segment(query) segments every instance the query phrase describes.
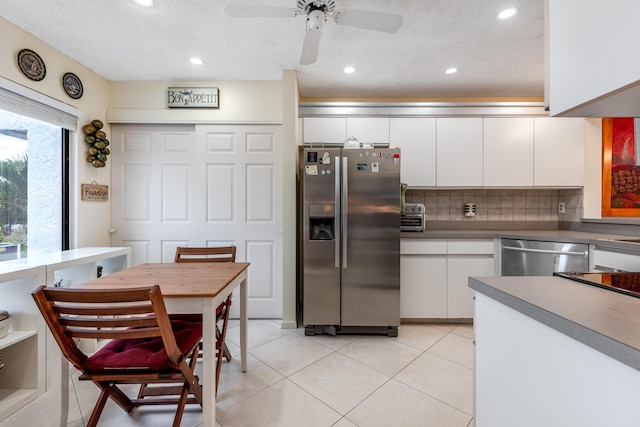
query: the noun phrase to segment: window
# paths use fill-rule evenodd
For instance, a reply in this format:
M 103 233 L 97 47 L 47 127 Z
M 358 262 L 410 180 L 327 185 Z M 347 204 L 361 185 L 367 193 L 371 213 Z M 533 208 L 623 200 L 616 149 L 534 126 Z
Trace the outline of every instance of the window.
M 0 261 L 67 249 L 69 245 L 68 202 L 68 174 L 69 166 L 68 157 L 69 131 L 50 124 L 6 111 L 0 109 L 0 224 L 2 232 L 0 236 Z

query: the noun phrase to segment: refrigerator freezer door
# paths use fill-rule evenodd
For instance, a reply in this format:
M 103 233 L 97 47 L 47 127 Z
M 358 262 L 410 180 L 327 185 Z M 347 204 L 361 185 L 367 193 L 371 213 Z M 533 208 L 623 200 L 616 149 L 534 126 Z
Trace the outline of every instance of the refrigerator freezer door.
M 340 153 L 340 149 L 305 149 L 301 161 L 305 163 L 302 168 L 303 178 L 303 234 L 302 238 L 303 254 L 303 325 L 340 325 L 340 230 L 339 218 L 340 206 L 339 192 L 340 162 L 336 161 Z
M 346 159 L 346 169 L 343 174 L 346 181 L 342 188 L 348 192 L 343 195 L 343 204 L 346 208 L 344 213 L 343 236 L 346 236 L 343 248 L 342 289 L 342 326 L 400 326 L 400 164 L 399 149 L 371 149 L 369 150 L 343 150 L 343 155 Z

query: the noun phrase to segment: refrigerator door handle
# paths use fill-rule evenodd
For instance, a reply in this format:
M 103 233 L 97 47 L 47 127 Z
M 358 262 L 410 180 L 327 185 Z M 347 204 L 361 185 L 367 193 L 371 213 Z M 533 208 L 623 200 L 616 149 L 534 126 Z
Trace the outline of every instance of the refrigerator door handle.
M 335 268 L 340 268 L 340 255 L 341 233 L 340 218 L 336 216 L 338 212 L 341 212 L 340 186 L 341 178 L 339 161 L 339 157 L 336 156 L 334 159 L 334 177 L 335 181 L 334 194 L 334 200 L 335 206 L 334 210 L 336 217 L 334 217 L 335 227 L 335 243 L 334 247 L 335 257 Z
M 342 218 L 341 222 L 342 232 L 342 255 L 343 253 L 342 262 L 342 266 L 345 270 L 347 267 L 347 253 L 348 255 L 347 247 L 348 235 L 347 237 L 348 229 L 347 217 L 348 205 L 348 169 L 347 164 L 348 158 L 343 156 L 342 179 L 342 201 L 341 212 Z

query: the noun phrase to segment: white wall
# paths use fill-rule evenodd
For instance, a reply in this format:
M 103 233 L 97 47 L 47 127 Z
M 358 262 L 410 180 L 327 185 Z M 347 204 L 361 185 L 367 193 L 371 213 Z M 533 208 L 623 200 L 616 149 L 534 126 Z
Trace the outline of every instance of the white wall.
M 283 197 L 283 318 L 282 328 L 297 328 L 296 315 L 296 240 L 297 236 L 296 221 L 297 206 L 296 191 L 297 157 L 300 132 L 299 128 L 298 109 L 299 91 L 295 71 L 285 71 L 283 78 L 283 157 L 283 190 L 285 197 Z
M 112 123 L 233 123 L 280 124 L 283 120 L 283 87 L 281 81 L 182 81 L 178 82 L 162 81 L 137 82 L 111 82 L 109 89 L 109 106 L 107 112 L 107 122 Z M 219 87 L 219 109 L 166 108 L 167 87 L 188 87 Z
M 81 131 L 81 127 L 93 119 L 105 120 L 105 113 L 108 97 L 108 82 L 97 74 L 36 38 L 13 25 L 0 17 L 0 52 L 2 56 L 0 63 L 0 76 L 79 109 L 78 131 L 71 135 L 70 207 L 71 211 L 70 226 L 72 247 L 94 246 L 109 246 L 110 202 L 84 202 L 80 200 L 80 184 L 87 183 L 109 184 L 111 172 L 109 162 L 105 168 L 96 169 L 85 161 L 87 148 L 83 140 L 84 136 Z M 41 56 L 46 66 L 46 77 L 41 81 L 37 82 L 30 80 L 21 73 L 16 64 L 16 55 L 22 48 L 29 48 Z M 67 72 L 73 72 L 81 79 L 84 89 L 84 96 L 78 100 L 74 100 L 66 95 L 61 86 L 62 75 Z M 109 126 L 104 130 L 110 135 Z

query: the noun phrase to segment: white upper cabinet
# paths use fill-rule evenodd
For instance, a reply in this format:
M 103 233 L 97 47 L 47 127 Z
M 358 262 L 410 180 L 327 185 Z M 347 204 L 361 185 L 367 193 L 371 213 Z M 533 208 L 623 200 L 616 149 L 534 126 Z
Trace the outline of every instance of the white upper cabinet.
M 375 117 L 370 118 L 348 117 L 346 125 L 346 137 L 354 137 L 361 143 L 366 143 L 389 144 L 389 118 Z
M 399 147 L 401 151 L 401 181 L 413 187 L 436 187 L 436 118 L 391 118 L 389 126 L 390 144 L 392 148 Z
M 533 186 L 533 171 L 534 163 L 533 159 L 534 147 L 534 118 L 484 118 L 484 131 L 483 186 L 502 186 L 529 187 Z
M 412 187 L 439 187 L 443 188 L 460 187 L 472 188 L 477 187 L 580 187 L 584 185 L 585 122 L 583 118 L 539 117 L 446 117 L 442 118 L 426 117 L 349 117 L 345 118 L 303 118 L 303 134 L 305 143 L 329 143 L 342 144 L 347 137 L 354 137 L 360 142 L 383 144 L 401 148 L 401 181 Z
M 478 187 L 483 185 L 483 118 L 437 118 L 437 187 Z
M 552 116 L 561 115 L 580 117 L 640 117 L 640 73 L 640 57 L 632 47 L 640 37 L 640 26 L 637 21 L 640 14 L 640 2 L 616 0 L 612 2 L 597 0 L 564 0 L 560 1 L 548 1 L 548 48 L 547 54 L 549 67 L 549 107 Z
M 584 118 L 534 118 L 534 186 L 551 187 L 567 186 L 572 187 L 579 187 L 584 185 Z
M 306 143 L 335 143 L 342 144 L 347 137 L 354 137 L 360 142 L 383 144 L 389 144 L 389 117 L 368 117 L 364 118 L 358 117 L 332 117 L 328 118 L 322 117 L 310 117 L 303 120 L 303 141 Z
M 343 143 L 346 138 L 347 130 L 347 119 L 343 117 L 341 118 L 317 118 L 304 118 L 303 125 L 303 139 L 304 143 Z

